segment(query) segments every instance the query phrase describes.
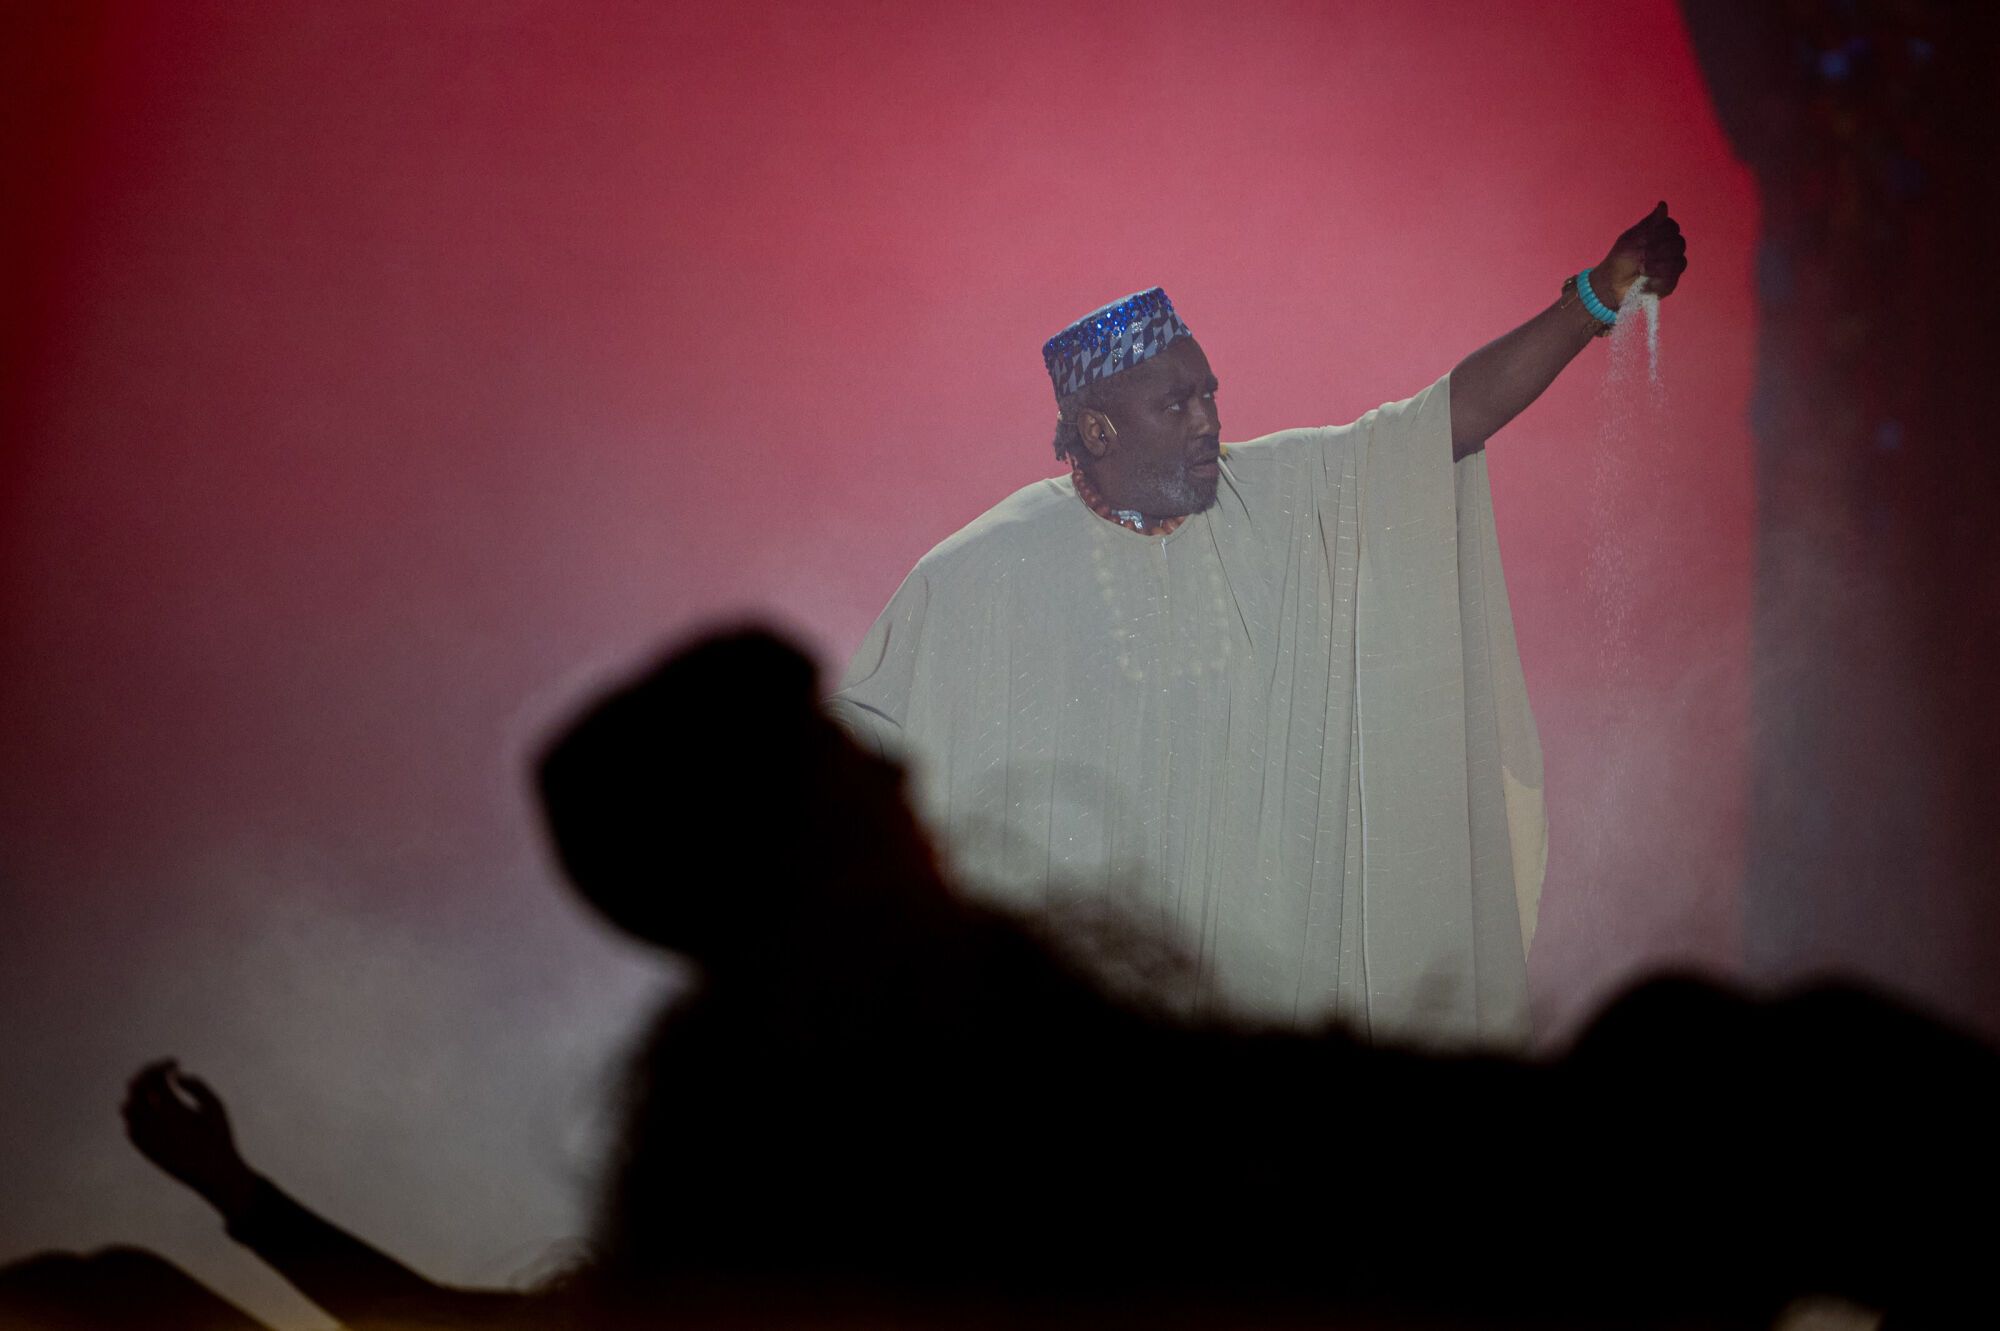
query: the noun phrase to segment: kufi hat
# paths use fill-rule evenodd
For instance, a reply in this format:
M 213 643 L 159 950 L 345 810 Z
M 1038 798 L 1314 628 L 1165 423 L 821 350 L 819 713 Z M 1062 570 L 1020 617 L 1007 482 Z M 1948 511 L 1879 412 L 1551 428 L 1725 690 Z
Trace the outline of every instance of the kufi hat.
M 1065 397 L 1089 383 L 1110 377 L 1159 354 L 1176 339 L 1190 335 L 1162 288 L 1155 287 L 1101 308 L 1070 325 L 1045 343 L 1043 354 L 1057 397 Z

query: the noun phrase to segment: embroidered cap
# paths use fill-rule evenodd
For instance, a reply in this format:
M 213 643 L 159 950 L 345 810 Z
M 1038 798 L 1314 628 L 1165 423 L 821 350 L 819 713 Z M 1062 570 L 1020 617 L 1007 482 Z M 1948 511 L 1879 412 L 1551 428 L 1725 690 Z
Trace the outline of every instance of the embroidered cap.
M 1175 340 L 1191 334 L 1173 308 L 1164 290 L 1157 287 L 1133 295 L 1088 314 L 1046 342 L 1042 353 L 1057 396 L 1067 396 L 1091 382 L 1100 381 L 1157 355 Z

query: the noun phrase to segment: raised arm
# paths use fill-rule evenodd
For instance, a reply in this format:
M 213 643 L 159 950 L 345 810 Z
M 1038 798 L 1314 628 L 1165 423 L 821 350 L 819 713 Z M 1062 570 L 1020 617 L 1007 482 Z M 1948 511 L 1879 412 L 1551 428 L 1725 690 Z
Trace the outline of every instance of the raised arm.
M 222 1215 L 230 1235 L 255 1252 L 309 1298 L 354 1331 L 424 1324 L 450 1325 L 474 1322 L 522 1298 L 510 1292 L 465 1290 L 438 1285 L 300 1205 L 253 1170 L 238 1153 L 223 1102 L 200 1079 L 183 1075 L 171 1060 L 149 1064 L 132 1079 L 122 1111 L 131 1141 L 148 1160 L 204 1198 Z
M 1537 316 L 1467 356 L 1451 373 L 1451 409 L 1454 459 L 1475 451 L 1537 398 L 1604 325 L 1590 311 L 1567 283 L 1561 297 Z M 1620 235 L 1605 258 L 1589 271 L 1590 285 L 1600 302 L 1616 310 L 1637 278 L 1645 275 L 1650 292 L 1662 297 L 1672 293 L 1686 265 L 1684 238 L 1663 200 L 1648 216 Z

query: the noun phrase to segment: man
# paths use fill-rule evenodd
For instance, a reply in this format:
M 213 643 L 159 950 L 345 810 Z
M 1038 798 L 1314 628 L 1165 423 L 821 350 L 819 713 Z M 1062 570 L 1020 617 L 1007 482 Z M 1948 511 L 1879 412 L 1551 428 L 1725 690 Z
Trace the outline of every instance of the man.
M 1132 914 L 1180 939 L 1199 968 L 1204 1002 L 1223 1012 L 1292 1024 L 1339 1016 L 1369 1036 L 1506 1044 L 1527 1035 L 1526 962 L 1546 849 L 1539 748 L 1515 647 L 1482 450 L 1598 334 L 1642 275 L 1655 295 L 1670 295 L 1687 263 L 1681 233 L 1662 202 L 1534 319 L 1474 353 L 1428 390 L 1341 427 L 1287 431 L 1223 449 L 1212 366 L 1158 288 L 1086 315 L 1043 348 L 1060 410 L 1055 445 L 1072 474 L 1021 489 L 923 557 L 861 644 L 831 709 L 861 740 L 911 763 L 921 804 L 962 877 L 1031 912 L 1107 890 Z

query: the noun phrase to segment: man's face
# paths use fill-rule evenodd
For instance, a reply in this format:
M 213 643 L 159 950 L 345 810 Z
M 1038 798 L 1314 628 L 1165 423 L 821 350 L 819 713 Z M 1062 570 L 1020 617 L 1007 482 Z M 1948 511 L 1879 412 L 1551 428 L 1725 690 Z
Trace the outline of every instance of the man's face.
M 1113 507 L 1135 509 L 1152 518 L 1199 512 L 1215 503 L 1219 476 L 1219 418 L 1215 398 L 1218 382 L 1202 350 L 1192 337 L 1182 337 L 1158 355 L 1106 381 L 1106 406 L 1101 409 L 1117 429 L 1089 470 L 1093 483 Z

